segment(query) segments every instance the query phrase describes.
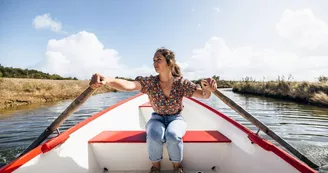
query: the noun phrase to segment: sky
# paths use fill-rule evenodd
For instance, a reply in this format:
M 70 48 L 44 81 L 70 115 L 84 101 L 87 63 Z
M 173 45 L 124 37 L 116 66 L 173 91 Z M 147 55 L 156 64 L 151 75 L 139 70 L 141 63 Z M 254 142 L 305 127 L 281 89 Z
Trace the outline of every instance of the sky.
M 55 1 L 34 0 L 30 1 L 0 1 L 0 64 L 4 66 L 33 69 L 66 77 L 76 77 L 80 79 L 89 79 L 96 72 L 108 77 L 119 76 L 133 78 L 140 75 L 145 76 L 156 75 L 153 65 L 153 56 L 157 48 L 165 47 L 175 52 L 177 62 L 181 69 L 184 77 L 192 80 L 216 75 L 225 80 L 240 80 L 246 77 L 251 77 L 257 80 L 276 80 L 281 75 L 287 79 L 290 75 L 292 80 L 300 80 L 315 81 L 320 75 L 328 76 L 328 13 L 327 9 L 328 1 L 322 0 L 253 0 L 249 1 L 239 0 L 220 1 L 216 0 L 175 0 L 156 1 L 148 0 L 74 1 L 67 1 L 61 0 Z

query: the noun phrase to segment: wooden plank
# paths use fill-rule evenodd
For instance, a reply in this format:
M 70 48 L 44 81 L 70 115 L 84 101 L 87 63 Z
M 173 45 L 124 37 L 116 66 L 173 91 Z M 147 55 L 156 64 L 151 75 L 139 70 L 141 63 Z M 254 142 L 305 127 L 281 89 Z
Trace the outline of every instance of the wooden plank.
M 94 137 L 87 142 L 90 143 L 146 143 L 146 133 L 144 130 L 138 131 L 135 130 L 131 131 L 127 130 L 117 131 L 110 130 L 112 131 L 104 131 Z M 214 130 L 187 130 L 185 135 L 183 137 L 183 142 L 186 143 L 231 143 L 231 140 L 229 139 L 224 135 L 218 131 Z

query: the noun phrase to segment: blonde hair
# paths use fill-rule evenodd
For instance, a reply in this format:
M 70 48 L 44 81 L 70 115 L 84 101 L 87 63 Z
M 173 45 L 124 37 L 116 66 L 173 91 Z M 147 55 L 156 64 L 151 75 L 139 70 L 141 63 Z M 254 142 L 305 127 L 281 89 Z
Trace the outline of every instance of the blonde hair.
M 155 54 L 158 52 L 165 57 L 167 63 L 171 68 L 172 74 L 174 77 L 178 77 L 182 76 L 182 74 L 180 68 L 176 62 L 175 57 L 175 56 L 174 52 L 164 47 L 162 47 L 156 50 Z

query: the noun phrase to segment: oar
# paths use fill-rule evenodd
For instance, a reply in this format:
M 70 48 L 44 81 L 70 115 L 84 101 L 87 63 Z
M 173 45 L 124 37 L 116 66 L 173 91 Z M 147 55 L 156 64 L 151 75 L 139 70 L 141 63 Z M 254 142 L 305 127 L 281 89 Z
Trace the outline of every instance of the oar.
M 297 150 L 292 146 L 280 137 L 270 129 L 257 119 L 247 112 L 237 104 L 223 94 L 218 90 L 215 90 L 213 93 L 226 104 L 241 115 L 268 135 L 292 153 L 302 161 L 304 162 L 312 168 L 318 170 L 319 168 L 319 166 L 314 163 Z
M 93 94 L 95 90 L 90 87 L 88 87 L 85 91 L 72 102 L 61 115 L 54 120 L 51 125 L 47 127 L 44 131 L 32 144 L 19 155 L 20 158 L 22 156 L 39 145 L 50 135 L 66 120 L 69 116 Z

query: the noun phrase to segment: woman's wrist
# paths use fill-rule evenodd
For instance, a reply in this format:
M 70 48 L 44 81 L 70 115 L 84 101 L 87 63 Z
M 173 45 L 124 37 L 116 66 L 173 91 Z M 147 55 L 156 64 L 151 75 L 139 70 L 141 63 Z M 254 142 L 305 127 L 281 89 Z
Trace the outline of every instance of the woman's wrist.
M 104 81 L 105 82 L 104 85 L 109 85 L 109 87 L 114 78 L 106 77 Z
M 209 90 L 205 89 L 203 89 L 202 94 L 204 97 L 205 98 L 207 98 L 211 93 Z

